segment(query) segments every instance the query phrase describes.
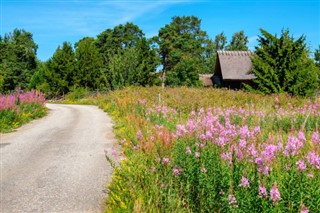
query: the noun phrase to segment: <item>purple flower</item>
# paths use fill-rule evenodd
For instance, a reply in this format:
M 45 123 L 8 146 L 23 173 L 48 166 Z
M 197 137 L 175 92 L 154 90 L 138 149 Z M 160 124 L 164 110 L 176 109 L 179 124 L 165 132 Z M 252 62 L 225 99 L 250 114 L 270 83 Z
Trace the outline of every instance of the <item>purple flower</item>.
M 319 133 L 316 131 L 314 132 L 313 133 L 311 141 L 316 144 L 316 143 L 320 143 Z
M 304 161 L 302 160 L 300 160 L 296 162 L 297 168 L 299 171 L 303 171 L 306 170 L 307 167 Z
M 289 136 L 288 139 L 286 146 L 285 145 L 284 155 L 288 157 L 290 154 L 294 156 L 295 155 L 297 155 L 300 148 L 303 147 L 303 143 L 297 138 L 292 136 Z
M 178 124 L 177 127 L 177 131 L 176 135 L 180 137 L 185 135 L 187 132 L 187 130 L 186 130 L 184 125 L 182 124 Z
M 180 175 L 181 171 L 180 169 L 176 168 L 173 169 L 173 174 L 177 176 Z
M 248 187 L 249 189 L 250 186 L 249 181 L 246 177 L 242 176 L 241 183 L 240 182 L 239 186 L 244 187 Z
M 314 176 L 312 173 L 308 173 L 308 175 L 307 176 L 311 178 L 315 177 Z
M 228 197 L 229 204 L 231 207 L 232 208 L 238 208 L 237 201 L 234 195 L 233 194 L 229 194 Z
M 189 146 L 187 146 L 186 149 L 186 154 L 191 154 L 191 150 Z
M 267 197 L 267 191 L 265 187 L 263 186 L 259 186 L 258 190 L 259 196 L 259 198 L 266 197 Z
M 308 213 L 309 211 L 305 205 L 303 203 L 301 209 L 300 213 Z
M 141 130 L 140 129 L 137 133 L 137 137 L 140 141 L 141 139 L 142 141 L 143 137 Z
M 261 153 L 263 157 L 267 162 L 271 162 L 275 157 L 276 151 L 277 153 L 278 147 L 276 145 L 270 144 L 268 145 L 267 145 L 263 151 Z
M 169 165 L 170 163 L 170 161 L 168 157 L 163 157 L 162 161 L 165 165 Z
M 320 169 L 320 157 L 313 152 L 309 152 L 307 156 L 307 159 L 310 165 L 315 167 L 316 169 Z
M 270 191 L 270 200 L 273 201 L 273 205 L 274 204 L 282 199 L 277 185 L 277 182 L 274 182 L 273 186 Z
M 200 157 L 200 153 L 199 152 L 195 152 L 195 157 L 198 158 Z
M 306 140 L 305 135 L 303 131 L 299 131 L 298 138 L 299 140 L 305 142 Z

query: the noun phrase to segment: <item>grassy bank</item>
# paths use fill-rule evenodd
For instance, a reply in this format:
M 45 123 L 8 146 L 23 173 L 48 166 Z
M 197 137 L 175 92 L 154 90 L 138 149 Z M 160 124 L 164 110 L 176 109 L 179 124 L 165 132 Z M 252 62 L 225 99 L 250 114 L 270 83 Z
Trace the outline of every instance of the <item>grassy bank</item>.
M 115 132 L 122 147 L 122 152 L 113 154 L 122 155 L 126 159 L 115 169 L 112 180 L 108 187 L 107 212 L 281 212 L 296 212 L 306 210 L 314 212 L 320 209 L 320 141 L 319 137 L 320 113 L 319 101 L 295 98 L 284 95 L 262 96 L 255 94 L 223 90 L 178 88 L 169 89 L 153 88 L 129 88 L 93 98 L 85 100 L 82 103 L 94 103 L 109 113 L 115 121 Z
M 8 132 L 34 119 L 42 117 L 46 114 L 46 109 L 44 105 L 45 103 L 45 99 L 43 95 L 39 92 L 33 90 L 28 92 L 17 91 L 14 93 L 7 95 L 0 95 L 0 132 Z

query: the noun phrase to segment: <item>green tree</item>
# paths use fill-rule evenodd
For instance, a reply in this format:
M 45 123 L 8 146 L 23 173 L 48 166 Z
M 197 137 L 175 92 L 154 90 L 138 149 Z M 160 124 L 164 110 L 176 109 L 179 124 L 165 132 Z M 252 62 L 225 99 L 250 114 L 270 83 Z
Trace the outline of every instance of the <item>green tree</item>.
M 200 26 L 201 22 L 197 17 L 191 16 L 183 16 L 181 17 L 177 16 L 172 18 L 171 23 L 160 29 L 157 39 L 156 37 L 159 47 L 159 54 L 161 59 L 161 63 L 163 67 L 162 74 L 162 86 L 168 85 L 172 86 L 179 85 L 183 85 L 194 86 L 199 84 L 199 72 L 204 69 L 203 59 L 206 47 L 208 46 L 209 42 L 206 32 L 201 30 Z M 166 81 L 167 75 L 170 79 L 168 82 Z M 181 74 L 186 71 L 189 74 Z M 181 69 L 188 67 L 185 71 Z M 186 76 L 186 78 L 181 78 L 181 76 Z
M 317 66 L 320 67 L 320 44 L 318 48 L 318 49 L 315 50 L 314 55 L 314 59 Z
M 100 71 L 102 64 L 102 58 L 97 47 L 96 47 L 94 38 L 86 37 L 78 41 L 75 45 L 75 51 L 76 67 L 74 71 L 73 78 L 74 86 L 79 87 L 83 87 L 93 89 L 99 88 Z
M 127 23 L 124 25 L 119 25 L 112 29 L 108 29 L 97 36 L 96 45 L 98 47 L 100 54 L 103 59 L 103 63 L 101 71 L 102 81 L 111 89 L 116 89 L 131 85 L 140 85 L 144 86 L 149 85 L 153 85 L 156 80 L 155 70 L 158 63 L 157 56 L 154 49 L 151 48 L 151 42 L 146 39 L 141 29 L 132 23 Z
M 26 31 L 22 29 L 16 29 L 11 33 L 7 34 L 2 38 L 0 40 L 0 85 L 3 91 L 13 90 L 18 87 L 21 87 L 22 89 L 27 88 L 31 77 L 35 71 L 37 65 L 36 61 L 37 59 L 36 54 L 38 46 L 34 41 L 31 33 Z
M 234 51 L 247 51 L 248 49 L 247 45 L 248 43 L 248 38 L 245 34 L 243 30 L 240 31 L 235 33 L 234 33 L 230 42 L 229 45 L 227 45 L 225 49 L 227 50 Z
M 71 44 L 65 41 L 61 47 L 59 46 L 53 55 L 53 57 L 47 61 L 46 66 L 46 70 L 45 74 L 46 82 L 49 84 L 52 95 L 56 96 L 57 95 L 61 95 L 66 94 L 69 90 L 74 84 L 73 79 L 76 63 L 75 62 L 75 56 L 74 51 Z
M 276 35 L 272 35 L 261 28 L 261 35 L 258 40 L 260 46 L 256 48 L 256 54 L 253 58 L 252 61 L 254 68 L 252 72 L 256 77 L 252 86 L 245 85 L 247 88 L 255 90 L 265 94 L 286 92 L 293 95 L 304 96 L 313 96 L 319 87 L 319 75 L 315 66 L 312 60 L 307 57 L 309 53 L 305 41 L 305 36 L 301 36 L 296 40 L 291 36 L 289 34 L 289 30 L 283 30 L 279 39 Z
M 227 42 L 227 39 L 224 33 L 225 32 L 221 32 L 221 33 L 215 36 L 214 46 L 214 50 L 216 51 L 220 50 L 224 50 L 225 46 Z

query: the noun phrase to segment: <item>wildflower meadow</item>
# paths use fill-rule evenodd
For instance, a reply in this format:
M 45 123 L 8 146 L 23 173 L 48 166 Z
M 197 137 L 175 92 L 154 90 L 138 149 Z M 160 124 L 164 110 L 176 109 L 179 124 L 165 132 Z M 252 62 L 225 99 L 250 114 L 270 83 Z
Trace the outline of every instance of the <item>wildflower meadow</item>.
M 22 125 L 23 124 L 29 122 L 30 120 L 44 116 L 46 114 L 45 101 L 44 95 L 38 91 L 32 90 L 28 92 L 24 92 L 20 90 L 15 91 L 15 92 L 8 95 L 0 95 L 0 132 L 7 132 Z
M 317 212 L 320 208 L 320 138 L 319 134 L 320 116 L 320 107 L 319 100 L 294 98 L 284 94 L 279 95 L 265 96 L 250 93 L 213 89 L 170 88 L 164 89 L 154 87 L 152 88 L 131 88 L 112 92 L 106 96 L 99 96 L 93 101 L 110 114 L 115 122 L 115 129 L 122 150 L 116 150 L 111 154 L 120 156 L 122 160 L 115 168 L 112 180 L 108 185 L 107 212 Z

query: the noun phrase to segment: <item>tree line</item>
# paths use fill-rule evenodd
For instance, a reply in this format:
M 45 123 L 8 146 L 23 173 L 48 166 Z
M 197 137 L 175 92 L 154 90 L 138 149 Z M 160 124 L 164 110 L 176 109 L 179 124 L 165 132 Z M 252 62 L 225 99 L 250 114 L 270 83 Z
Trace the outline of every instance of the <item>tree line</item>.
M 34 41 L 31 33 L 21 29 L 16 29 L 0 38 L 0 92 L 12 91 L 18 87 L 23 89 L 34 88 L 39 89 L 50 96 L 59 96 L 77 88 L 85 88 L 89 90 L 113 90 L 132 85 L 143 86 L 161 85 L 166 86 L 201 86 L 199 79 L 199 73 L 213 73 L 217 50 L 248 50 L 248 38 L 243 31 L 235 32 L 228 44 L 226 35 L 222 32 L 211 39 L 201 27 L 201 20 L 194 16 L 177 16 L 172 18 L 171 22 L 160 29 L 157 36 L 147 38 L 141 29 L 136 25 L 132 23 L 121 24 L 111 29 L 107 29 L 95 37 L 85 37 L 74 44 L 65 42 L 57 48 L 52 57 L 44 62 L 37 59 L 37 45 Z M 319 86 L 319 68 L 315 69 L 315 64 L 319 64 L 319 49 L 315 54 L 315 61 L 311 60 L 308 55 L 309 51 L 305 44 L 305 37 L 301 37 L 296 41 L 284 32 L 280 38 L 274 37 L 261 29 L 262 34 L 259 38 L 259 45 L 256 49 L 256 54 L 262 61 L 254 59 L 253 62 L 256 68 L 253 72 L 258 76 L 262 72 L 263 76 L 270 75 L 265 82 L 256 80 L 254 84 L 246 88 L 261 91 L 265 93 L 299 91 L 298 94 L 304 95 L 302 85 L 297 89 L 288 89 L 287 84 L 293 82 L 292 78 L 303 79 L 303 72 L 309 72 L 309 79 L 315 81 L 309 89 L 308 95 L 314 92 Z M 266 61 L 279 67 L 281 63 L 287 64 L 280 69 L 262 64 Z M 305 62 L 311 64 L 312 69 L 306 68 L 301 70 Z M 288 58 L 275 59 L 279 54 L 283 56 L 290 54 Z M 285 72 L 284 77 L 277 79 L 271 78 Z M 279 83 L 287 85 L 271 85 L 268 90 L 262 85 L 277 84 Z M 263 70 L 272 70 L 273 73 L 265 74 Z M 291 74 L 292 69 L 301 74 Z M 264 51 L 270 54 L 268 59 Z M 272 47 L 279 40 L 279 45 Z M 258 69 L 260 65 L 266 67 Z M 294 51 L 299 48 L 299 53 Z

